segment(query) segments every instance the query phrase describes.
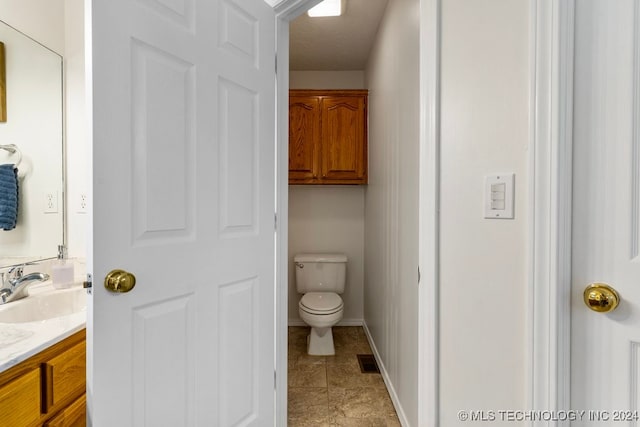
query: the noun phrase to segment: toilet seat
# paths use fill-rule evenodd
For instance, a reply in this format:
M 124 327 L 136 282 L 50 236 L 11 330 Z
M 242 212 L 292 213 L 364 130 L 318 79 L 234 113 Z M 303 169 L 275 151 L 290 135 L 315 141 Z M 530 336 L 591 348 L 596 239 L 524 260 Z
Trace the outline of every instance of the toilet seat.
M 307 313 L 317 315 L 329 315 L 337 313 L 343 309 L 343 302 L 340 296 L 333 292 L 309 292 L 302 297 L 299 303 L 299 308 Z

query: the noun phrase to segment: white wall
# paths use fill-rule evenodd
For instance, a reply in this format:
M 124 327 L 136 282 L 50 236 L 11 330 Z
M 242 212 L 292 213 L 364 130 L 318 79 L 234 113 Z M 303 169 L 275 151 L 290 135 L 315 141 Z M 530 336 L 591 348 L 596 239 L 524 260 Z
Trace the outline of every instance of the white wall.
M 59 54 L 64 55 L 65 46 L 64 25 L 64 0 L 0 0 L 0 19 L 10 25 L 50 48 Z
M 456 412 L 463 409 L 520 409 L 525 407 L 525 323 L 526 311 L 525 302 L 527 246 L 527 160 L 529 100 L 529 2 L 506 0 L 447 0 L 443 2 L 441 68 L 441 145 L 441 230 L 440 303 L 441 311 L 440 352 L 441 374 L 440 380 L 441 426 L 460 425 Z M 515 220 L 483 220 L 483 176 L 497 172 L 514 172 L 516 176 Z M 487 424 L 466 422 L 465 426 Z
M 347 271 L 347 280 L 345 292 L 342 296 L 344 303 L 344 313 L 341 325 L 362 325 L 363 313 L 364 247 L 364 193 L 361 187 L 355 186 L 297 186 L 290 186 L 289 193 L 289 314 L 290 325 L 301 322 L 298 315 L 298 304 L 300 297 L 296 290 L 293 258 L 296 253 L 318 252 L 323 253 L 336 252 L 346 254 L 348 258 Z
M 342 296 L 345 306 L 342 325 L 362 324 L 363 315 L 364 253 L 364 186 L 307 186 L 297 185 L 289 187 L 289 309 L 288 314 L 290 324 L 302 324 L 298 314 L 298 304 L 300 297 L 295 288 L 295 274 L 293 262 L 293 256 L 298 253 L 309 252 L 341 252 L 348 256 L 346 293 Z M 364 73 L 360 71 L 290 71 L 290 89 L 364 89 Z
M 80 213 L 80 194 L 88 194 L 90 189 L 88 185 L 88 176 L 90 172 L 89 143 L 86 132 L 85 91 L 84 28 L 84 0 L 65 0 L 65 103 L 67 179 L 67 239 L 69 256 L 84 258 L 86 254 L 87 213 Z
M 369 104 L 369 185 L 366 191 L 365 262 L 365 278 L 364 301 L 366 326 L 382 364 L 403 425 L 417 426 L 418 400 L 418 359 L 417 311 L 418 219 L 419 74 L 419 0 L 395 0 L 389 2 L 366 68 L 367 85 L 370 91 Z
M 290 71 L 290 89 L 366 89 L 364 75 L 364 71 Z

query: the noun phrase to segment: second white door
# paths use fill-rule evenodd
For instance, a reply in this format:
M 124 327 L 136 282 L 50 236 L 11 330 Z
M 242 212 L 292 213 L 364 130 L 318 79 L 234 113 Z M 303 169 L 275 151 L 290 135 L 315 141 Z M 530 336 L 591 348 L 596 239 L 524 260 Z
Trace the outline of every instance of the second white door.
M 597 426 L 614 425 L 640 425 L 640 324 L 640 109 L 640 2 L 632 0 L 581 0 L 576 2 L 574 113 L 574 157 L 573 236 L 571 346 L 571 405 L 574 410 L 585 411 L 573 425 Z M 618 291 L 621 301 L 618 308 L 608 313 L 600 313 L 589 310 L 583 301 L 583 292 L 586 286 L 595 282 L 606 283 Z

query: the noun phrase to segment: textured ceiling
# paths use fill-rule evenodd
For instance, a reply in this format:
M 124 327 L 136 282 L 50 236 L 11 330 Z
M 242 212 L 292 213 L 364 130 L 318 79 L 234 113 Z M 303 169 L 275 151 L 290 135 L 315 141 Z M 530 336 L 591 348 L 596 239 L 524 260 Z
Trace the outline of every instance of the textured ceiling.
M 387 0 L 346 0 L 344 14 L 338 17 L 310 18 L 306 13 L 290 23 L 290 69 L 298 71 L 305 70 L 360 70 L 364 69 L 380 23 L 386 7 Z

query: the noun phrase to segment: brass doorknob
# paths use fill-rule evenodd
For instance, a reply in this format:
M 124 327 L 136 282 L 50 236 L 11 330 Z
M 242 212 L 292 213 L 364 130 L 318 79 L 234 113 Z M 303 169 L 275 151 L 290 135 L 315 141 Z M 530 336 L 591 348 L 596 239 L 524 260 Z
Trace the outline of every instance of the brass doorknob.
M 586 287 L 583 295 L 585 304 L 592 310 L 598 312 L 609 312 L 615 310 L 618 305 L 619 305 L 620 299 L 619 295 L 615 289 L 608 285 L 603 283 L 593 283 Z
M 130 273 L 123 270 L 112 270 L 105 278 L 104 285 L 106 289 L 112 292 L 120 293 L 124 293 L 128 292 L 133 289 L 136 283 L 136 279 L 134 275 Z

